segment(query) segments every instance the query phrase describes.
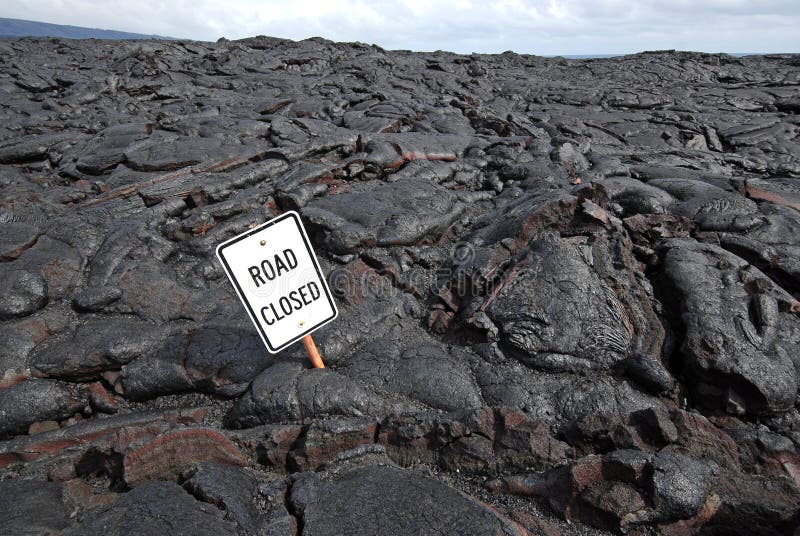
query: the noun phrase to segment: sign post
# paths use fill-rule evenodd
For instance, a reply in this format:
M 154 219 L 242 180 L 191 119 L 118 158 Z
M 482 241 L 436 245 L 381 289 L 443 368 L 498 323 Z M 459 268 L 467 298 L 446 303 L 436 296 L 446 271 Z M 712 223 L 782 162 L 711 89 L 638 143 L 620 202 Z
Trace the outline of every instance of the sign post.
M 224 242 L 217 247 L 216 254 L 269 352 L 276 353 L 301 339 L 315 368 L 325 368 L 320 355 L 311 336 L 312 332 L 336 318 L 338 312 L 331 293 L 298 214 L 292 210 Z
M 303 337 L 302 341 L 312 363 L 315 368 L 325 368 L 323 361 L 314 341 L 310 334 Z

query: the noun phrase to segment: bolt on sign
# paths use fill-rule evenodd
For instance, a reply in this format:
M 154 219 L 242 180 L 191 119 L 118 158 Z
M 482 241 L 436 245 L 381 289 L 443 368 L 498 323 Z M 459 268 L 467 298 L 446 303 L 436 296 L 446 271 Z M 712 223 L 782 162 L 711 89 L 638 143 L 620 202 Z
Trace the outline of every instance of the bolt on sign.
M 229 278 L 269 352 L 276 353 L 302 338 L 310 355 L 309 344 L 317 351 L 309 334 L 336 318 L 338 312 L 327 284 L 299 216 L 296 212 L 290 211 L 219 245 L 216 252 Z

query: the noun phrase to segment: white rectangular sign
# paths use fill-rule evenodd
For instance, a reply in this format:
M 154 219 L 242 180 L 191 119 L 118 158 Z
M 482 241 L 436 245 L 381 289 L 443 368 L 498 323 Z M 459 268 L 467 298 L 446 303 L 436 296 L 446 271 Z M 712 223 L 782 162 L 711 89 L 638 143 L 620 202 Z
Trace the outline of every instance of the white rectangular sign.
M 216 252 L 228 276 L 269 351 L 275 354 L 338 316 L 332 296 L 298 214 L 291 211 L 218 245 Z

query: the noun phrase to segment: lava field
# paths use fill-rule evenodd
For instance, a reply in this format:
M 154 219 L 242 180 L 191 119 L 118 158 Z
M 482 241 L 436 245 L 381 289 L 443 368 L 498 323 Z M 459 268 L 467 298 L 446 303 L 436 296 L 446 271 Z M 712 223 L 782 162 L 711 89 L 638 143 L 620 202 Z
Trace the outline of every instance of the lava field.
M 0 532 L 8 534 L 364 535 L 368 534 L 571 535 L 800 534 L 800 55 L 733 56 L 667 51 L 579 61 L 508 53 L 492 55 L 387 51 L 376 46 L 312 39 L 296 42 L 261 36 L 237 41 L 77 41 L 41 38 L 0 41 Z M 340 316 L 313 334 L 328 368 L 312 369 L 301 343 L 269 355 L 215 255 L 215 246 L 290 209 L 300 214 L 335 297 Z

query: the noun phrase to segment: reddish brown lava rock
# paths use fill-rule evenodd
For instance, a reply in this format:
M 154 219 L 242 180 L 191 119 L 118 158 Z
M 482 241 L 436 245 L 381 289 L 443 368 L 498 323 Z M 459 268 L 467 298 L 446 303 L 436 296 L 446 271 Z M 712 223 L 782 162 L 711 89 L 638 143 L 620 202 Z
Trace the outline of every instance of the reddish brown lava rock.
M 592 525 L 610 530 L 615 530 L 621 526 L 620 519 L 625 519 L 627 515 L 646 509 L 647 505 L 640 493 L 632 486 L 618 482 L 598 481 L 588 486 L 580 495 L 580 499 L 572 506 L 573 512 L 579 519 L 591 522 Z
M 119 405 L 118 399 L 109 393 L 105 388 L 101 382 L 95 382 L 88 385 L 90 404 L 94 410 L 109 414 L 116 413 Z
M 438 418 L 426 417 L 393 416 L 382 421 L 377 442 L 385 446 L 390 458 L 401 465 L 408 465 L 421 462 L 437 463 L 446 469 L 482 473 L 495 473 L 500 470 L 512 468 L 548 467 L 572 457 L 570 446 L 554 438 L 547 424 L 532 419 L 521 412 L 506 408 L 486 408 L 464 415 L 452 415 Z
M 269 424 L 259 427 L 231 433 L 237 444 L 247 450 L 255 452 L 259 463 L 263 465 L 281 469 L 285 469 L 288 462 L 288 455 L 295 447 L 304 430 L 302 425 Z
M 438 333 L 445 333 L 449 328 L 450 323 L 454 317 L 454 313 L 449 311 L 445 311 L 441 309 L 433 309 L 430 314 L 428 320 L 428 327 Z
M 546 467 L 564 460 L 570 458 L 572 449 L 565 443 L 553 437 L 549 426 L 543 422 L 533 420 L 522 412 L 502 408 L 497 411 L 496 420 L 499 432 L 495 438 L 495 448 L 499 460 L 507 467 L 526 467 L 535 466 Z
M 720 496 L 712 493 L 707 499 L 701 511 L 696 516 L 689 519 L 676 521 L 672 523 L 664 523 L 659 525 L 659 533 L 665 536 L 690 536 L 699 533 L 704 525 L 712 519 L 717 512 L 721 504 Z
M 156 479 L 174 479 L 193 465 L 204 461 L 227 465 L 246 466 L 247 462 L 246 456 L 222 434 L 210 428 L 188 428 L 166 432 L 143 446 L 126 454 L 124 461 L 124 472 L 126 484 L 133 485 Z
M 790 476 L 800 490 L 800 458 L 797 454 L 785 452 L 778 452 L 775 457 L 781 464 L 786 473 Z
M 84 480 L 75 478 L 65 482 L 65 491 L 67 496 L 73 504 L 80 506 L 82 508 L 92 508 L 100 506 L 107 506 L 113 503 L 117 498 L 119 494 L 111 492 L 99 494 Z
M 582 455 L 607 452 L 619 448 L 631 448 L 646 449 L 646 446 L 634 427 L 628 426 L 626 415 L 616 414 L 595 414 L 582 417 L 566 425 L 561 431 L 562 437 Z
M 18 374 L 11 371 L 6 371 L 2 378 L 0 378 L 0 389 L 3 389 L 11 387 L 29 379 L 29 376 L 24 374 Z
M 139 414 L 129 414 L 112 417 L 106 419 L 85 421 L 74 426 L 46 432 L 33 436 L 22 436 L 0 444 L 0 469 L 18 463 L 27 462 L 65 452 L 69 449 L 79 449 L 93 447 L 103 451 L 112 450 L 122 452 L 135 442 L 144 441 L 162 432 L 170 426 L 182 424 L 199 424 L 208 412 L 207 407 L 188 410 L 177 410 Z
M 510 513 L 509 517 L 514 521 L 526 529 L 529 533 L 544 536 L 561 536 L 560 529 L 553 523 L 543 518 L 536 517 L 526 512 L 519 510 L 515 510 Z
M 264 447 L 263 454 L 260 458 L 261 463 L 269 462 L 269 464 L 278 467 L 285 467 L 287 462 L 288 453 L 296 443 L 304 428 L 297 425 L 278 425 L 271 430 L 266 436 L 263 443 Z
M 675 410 L 670 414 L 677 430 L 677 443 L 688 453 L 699 458 L 705 458 L 712 459 L 722 467 L 727 468 L 738 468 L 740 464 L 740 457 L 738 448 L 732 438 L 701 415 L 680 410 Z
M 28 434 L 31 435 L 53 430 L 56 430 L 60 428 L 58 422 L 54 421 L 41 421 L 33 423 L 29 426 Z
M 401 465 L 409 465 L 424 460 L 431 463 L 435 458 L 434 449 L 429 440 L 430 424 L 426 422 L 421 422 L 409 416 L 392 416 L 385 419 L 381 424 L 377 442 L 385 447 L 389 458 Z
M 332 420 L 312 423 L 297 447 L 289 456 L 294 465 L 302 470 L 314 470 L 331 461 L 340 453 L 360 445 L 373 444 L 378 422 L 355 419 L 334 419 Z
M 749 184 L 746 187 L 746 193 L 749 198 L 759 201 L 765 201 L 779 205 L 790 207 L 796 210 L 800 211 L 800 204 L 794 203 L 780 195 L 774 192 L 759 188 Z
M 666 214 L 637 214 L 623 220 L 625 226 L 635 242 L 640 243 L 645 243 L 665 238 L 682 237 L 689 236 L 694 226 L 693 222 L 688 218 L 681 216 Z
M 497 465 L 497 459 L 493 450 L 493 443 L 491 439 L 477 435 L 467 435 L 457 438 L 442 449 L 439 459 L 444 468 L 451 471 L 457 471 L 464 470 L 472 472 L 495 472 Z

